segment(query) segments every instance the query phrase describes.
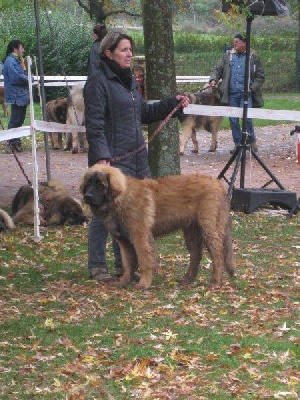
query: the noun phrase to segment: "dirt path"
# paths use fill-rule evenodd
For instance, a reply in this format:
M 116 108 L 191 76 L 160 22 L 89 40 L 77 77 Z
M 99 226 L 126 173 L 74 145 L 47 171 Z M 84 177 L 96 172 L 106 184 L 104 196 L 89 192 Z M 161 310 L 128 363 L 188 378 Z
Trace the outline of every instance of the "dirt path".
M 295 125 L 282 125 L 275 127 L 256 128 L 259 150 L 259 156 L 264 163 L 287 190 L 296 192 L 298 197 L 300 196 L 300 167 L 297 163 L 296 154 L 297 137 L 295 135 L 291 137 L 289 133 Z M 197 136 L 201 150 L 199 154 L 191 154 L 192 144 L 188 143 L 186 155 L 181 157 L 181 169 L 182 173 L 198 172 L 217 177 L 230 158 L 229 150 L 233 148 L 231 135 L 229 131 L 219 131 L 218 148 L 215 153 L 209 153 L 210 134 L 200 131 Z M 50 151 L 51 163 L 51 176 L 65 184 L 73 196 L 80 197 L 78 189 L 79 181 L 87 166 L 87 154 L 72 154 L 60 151 Z M 1 178 L 0 189 L 0 207 L 9 207 L 13 197 L 20 186 L 27 183 L 19 168 L 13 156 L 5 153 L 5 146 L 3 141 L 0 145 L 0 174 Z M 269 176 L 259 164 L 247 154 L 246 178 L 245 187 L 259 188 L 269 180 Z M 24 169 L 31 180 L 32 172 L 32 156 L 30 151 L 26 151 L 18 155 Z M 38 150 L 39 180 L 46 180 L 46 167 L 44 151 Z M 232 167 L 227 172 L 226 177 L 230 178 L 232 174 Z M 236 181 L 236 186 L 239 187 L 239 176 Z M 277 188 L 273 182 L 270 187 Z

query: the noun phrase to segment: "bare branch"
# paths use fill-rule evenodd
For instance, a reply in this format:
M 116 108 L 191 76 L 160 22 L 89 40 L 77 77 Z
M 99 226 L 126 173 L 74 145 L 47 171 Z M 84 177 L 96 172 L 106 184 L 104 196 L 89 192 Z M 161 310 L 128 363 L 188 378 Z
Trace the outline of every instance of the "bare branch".
M 122 13 L 130 16 L 137 17 L 142 17 L 140 16 L 143 14 L 133 13 L 129 11 L 118 9 L 120 10 L 116 10 L 105 13 L 106 17 L 107 17 L 111 15 L 118 14 L 122 14 Z
M 81 0 L 77 0 L 78 3 L 80 7 L 82 7 L 89 15 L 91 19 L 92 17 L 92 15 L 89 8 L 83 4 Z

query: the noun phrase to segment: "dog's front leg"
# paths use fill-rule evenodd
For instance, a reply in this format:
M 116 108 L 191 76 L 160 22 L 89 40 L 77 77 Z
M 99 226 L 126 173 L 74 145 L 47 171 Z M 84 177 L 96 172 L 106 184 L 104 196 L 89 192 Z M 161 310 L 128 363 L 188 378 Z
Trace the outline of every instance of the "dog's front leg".
M 194 127 L 193 126 L 192 131 L 191 137 L 194 148 L 192 151 L 192 153 L 198 153 L 199 151 L 199 146 L 198 142 L 196 138 L 196 128 Z
M 120 279 L 119 286 L 122 287 L 128 286 L 130 284 L 133 273 L 132 269 L 132 265 L 131 261 L 132 259 L 131 255 L 133 250 L 131 245 L 130 243 L 120 239 L 117 239 L 117 240 L 120 250 L 122 261 L 123 273 Z
M 152 283 L 153 274 L 156 264 L 156 250 L 154 238 L 152 233 L 146 233 L 146 235 L 140 236 L 134 241 L 134 246 L 137 256 L 140 273 L 141 275 L 139 283 L 136 286 L 136 288 L 141 289 L 146 289 L 150 287 Z
M 180 136 L 180 155 L 184 155 L 185 149 L 185 147 L 187 143 L 191 137 L 193 132 L 195 128 L 195 116 L 193 116 L 189 115 L 189 117 L 188 115 L 183 123 L 183 131 L 181 135 Z
M 211 145 L 209 151 L 210 152 L 215 152 L 217 148 L 217 132 L 213 131 L 212 133 L 211 131 Z

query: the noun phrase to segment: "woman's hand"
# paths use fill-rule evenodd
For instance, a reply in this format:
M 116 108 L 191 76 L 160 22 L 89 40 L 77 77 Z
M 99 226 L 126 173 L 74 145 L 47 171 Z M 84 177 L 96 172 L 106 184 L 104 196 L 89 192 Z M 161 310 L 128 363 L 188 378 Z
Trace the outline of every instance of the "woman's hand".
M 95 163 L 97 164 L 105 165 L 109 166 L 110 165 L 110 161 L 105 159 L 102 159 L 98 161 Z
M 177 95 L 176 98 L 178 100 L 181 102 L 182 102 L 182 106 L 183 108 L 188 106 L 190 102 L 190 100 L 187 96 L 181 95 Z

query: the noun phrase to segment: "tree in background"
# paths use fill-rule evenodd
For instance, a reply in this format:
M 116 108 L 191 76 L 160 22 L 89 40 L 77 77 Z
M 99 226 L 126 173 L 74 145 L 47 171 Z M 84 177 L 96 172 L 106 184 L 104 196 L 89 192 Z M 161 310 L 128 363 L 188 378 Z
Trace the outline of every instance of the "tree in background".
M 83 8 L 87 13 L 89 15 L 90 19 L 96 22 L 103 23 L 109 16 L 121 14 L 125 14 L 131 16 L 137 17 L 142 15 L 141 14 L 132 10 L 136 7 L 136 3 L 133 1 L 125 1 L 127 2 L 122 1 L 88 0 L 76 0 L 79 6 Z
M 143 16 L 144 38 L 147 78 L 147 96 L 149 100 L 161 99 L 176 94 L 176 82 L 174 56 L 174 48 L 172 22 L 172 0 L 143 0 L 142 5 Z M 160 134 L 149 145 L 149 161 L 152 172 L 154 176 L 163 176 L 180 173 L 180 164 L 178 152 L 179 146 L 179 141 L 177 121 L 173 119 L 165 126 Z M 158 125 L 158 124 L 152 124 L 149 128 L 149 139 Z

